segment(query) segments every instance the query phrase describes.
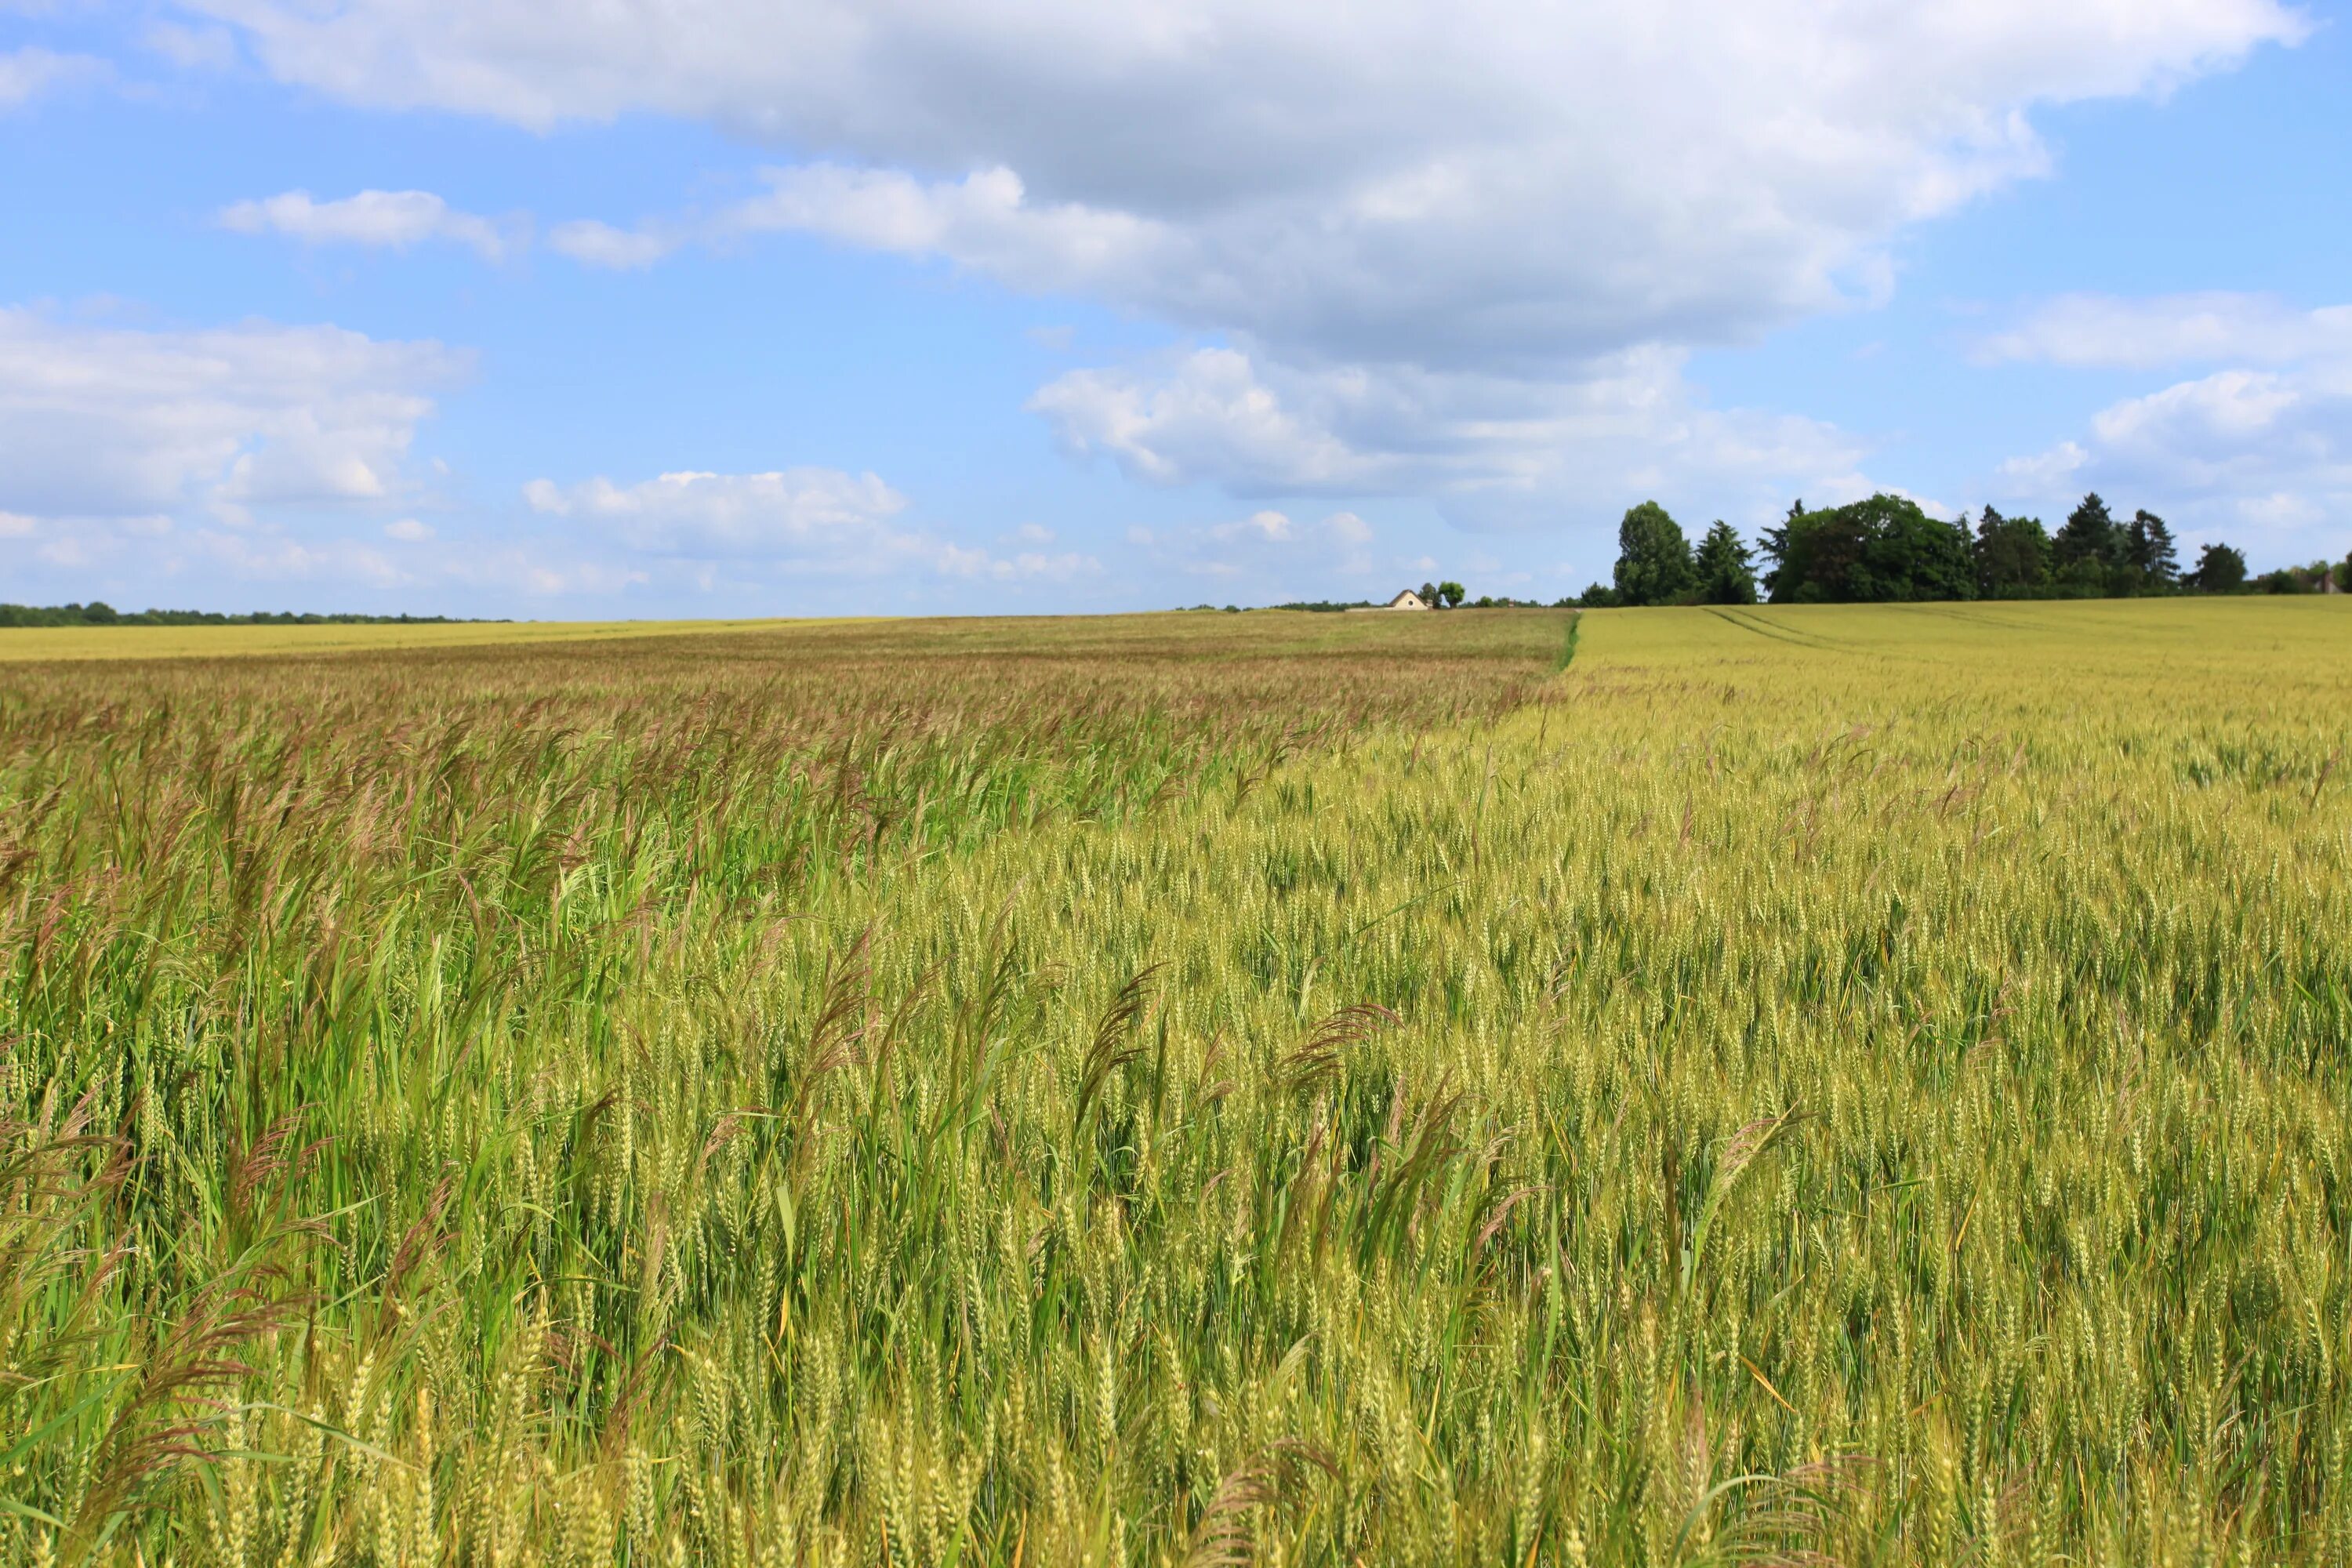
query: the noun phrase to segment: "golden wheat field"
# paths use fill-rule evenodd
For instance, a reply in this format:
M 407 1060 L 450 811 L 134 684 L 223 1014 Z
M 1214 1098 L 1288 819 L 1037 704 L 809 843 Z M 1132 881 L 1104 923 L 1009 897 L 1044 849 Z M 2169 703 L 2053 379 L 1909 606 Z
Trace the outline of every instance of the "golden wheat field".
M 5 666 L 0 700 L 0 1555 L 6 1563 L 367 1564 L 2345 1563 L 2352 1539 L 2352 606 L 2321 598 L 1861 608 L 1224 616 L 782 626 L 584 641 Z
M 368 623 L 216 626 L 7 627 L 0 637 L 0 665 L 25 662 L 205 658 L 252 655 L 307 656 L 358 650 L 402 651 L 432 647 L 609 640 L 763 630 L 805 630 L 819 625 L 855 624 L 847 621 L 807 622 L 709 621 L 667 623 L 612 622 L 460 622 L 403 624 Z

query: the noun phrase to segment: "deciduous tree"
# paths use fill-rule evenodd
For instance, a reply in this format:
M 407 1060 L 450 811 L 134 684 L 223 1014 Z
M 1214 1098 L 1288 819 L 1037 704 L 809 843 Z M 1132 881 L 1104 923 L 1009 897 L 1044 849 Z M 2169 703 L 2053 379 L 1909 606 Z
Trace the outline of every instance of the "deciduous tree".
M 1620 556 L 1614 573 L 1615 586 L 1624 604 L 1636 605 L 1669 603 L 1690 588 L 1693 573 L 1691 552 L 1684 531 L 1664 508 L 1654 501 L 1644 501 L 1625 512 L 1620 528 Z
M 2243 585 L 2248 572 L 2243 553 L 2228 544 L 2210 543 L 2201 547 L 2197 563 L 2189 578 L 2191 584 L 2200 591 L 2209 593 L 2232 592 Z
M 1965 526 L 1932 519 L 1908 498 L 1881 493 L 1843 507 L 1795 515 L 1767 536 L 1766 550 L 1778 557 L 1768 580 L 1773 602 L 1881 602 L 1974 598 L 1977 591 L 1977 567 Z

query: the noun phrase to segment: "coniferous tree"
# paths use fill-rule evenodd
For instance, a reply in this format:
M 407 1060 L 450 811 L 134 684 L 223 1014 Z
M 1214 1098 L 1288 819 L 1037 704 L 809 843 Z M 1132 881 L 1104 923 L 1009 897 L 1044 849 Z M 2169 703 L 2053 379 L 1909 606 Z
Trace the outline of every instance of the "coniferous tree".
M 2137 573 L 2146 586 L 2168 589 L 2178 583 L 2179 573 L 2176 542 L 2161 518 L 2141 508 L 2125 530 L 2125 552 L 2128 564 Z
M 1792 501 L 1780 527 L 1762 530 L 1759 538 L 1759 552 L 1773 563 L 1760 580 L 1765 592 L 1777 603 L 1783 595 L 1782 581 L 1786 560 L 1790 551 L 1791 531 L 1799 527 L 1807 513 L 1801 497 Z
M 2053 540 L 2053 567 L 2062 587 L 2079 595 L 2103 595 L 2114 586 L 2110 577 L 2116 568 L 2126 566 L 2123 536 L 2103 499 L 2092 491 L 2076 507 Z
M 1758 602 L 1758 589 L 1749 549 L 1729 525 L 1717 519 L 1704 538 L 1695 556 L 1695 575 L 1699 597 L 1703 603 L 1724 605 L 1747 605 Z
M 1983 510 L 1972 546 L 1979 595 L 1988 598 L 2032 597 L 2046 591 L 2052 542 L 2038 518 L 2005 518 L 1990 505 Z

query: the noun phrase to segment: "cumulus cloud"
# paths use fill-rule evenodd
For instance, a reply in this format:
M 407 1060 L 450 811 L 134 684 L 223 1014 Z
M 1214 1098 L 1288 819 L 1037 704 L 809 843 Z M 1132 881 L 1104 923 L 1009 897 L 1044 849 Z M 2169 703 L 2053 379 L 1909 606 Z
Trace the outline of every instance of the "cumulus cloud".
M 452 109 L 541 127 L 647 110 L 709 120 L 747 135 L 824 150 L 834 161 L 780 170 L 730 223 L 807 230 L 880 250 L 938 255 L 1024 287 L 1084 290 L 1195 329 L 1247 333 L 1290 358 L 1461 367 L 1555 363 L 1646 342 L 1728 341 L 1884 288 L 1892 232 L 2047 165 L 2028 115 L 2038 104 L 2160 89 L 2308 26 L 2276 0 L 2116 0 L 2060 7 L 2002 0 L 1855 8 L 1790 0 L 1613 0 L 1563 12 L 1530 0 L 1444 8 L 1416 0 L 1203 1 L 1175 9 L 1041 0 L 1017 6 L 751 0 L 196 0 L 242 28 L 257 57 L 278 77 L 363 104 Z
M 415 429 L 434 410 L 433 393 L 468 374 L 470 357 L 436 342 L 382 341 L 331 326 L 292 327 L 257 321 L 202 330 L 144 331 L 82 323 L 29 309 L 0 309 L 0 507 L 32 516 L 99 518 L 199 510 L 242 521 L 257 508 L 379 501 L 414 488 L 404 467 Z
M 962 578 L 1064 578 L 1100 569 L 1090 556 L 1025 550 L 1005 558 L 895 524 L 908 500 L 878 477 L 814 466 L 761 473 L 674 472 L 628 486 L 600 478 L 566 486 L 541 478 L 525 486 L 524 497 L 534 512 L 572 521 L 633 552 L 662 558 L 763 563 L 826 574 L 874 577 L 912 569 Z
M 855 247 L 908 256 L 940 256 L 1032 290 L 1087 290 L 1146 282 L 1143 275 L 1162 258 L 1171 238 L 1166 226 L 1122 212 L 1071 202 L 1034 204 L 1018 173 L 999 165 L 951 181 L 923 182 L 900 172 L 817 164 L 766 170 L 764 194 L 726 208 L 716 219 L 715 232 L 728 236 L 775 231 L 806 232 Z
M 2296 309 L 2269 296 L 2215 293 L 2137 299 L 2075 295 L 2052 302 L 1979 344 L 1982 358 L 2115 370 L 2217 365 L 2216 369 L 2112 403 L 2096 413 L 2080 436 L 2000 465 L 1995 479 L 1999 494 L 2059 510 L 2087 488 L 2155 507 L 2186 525 L 2190 538 L 2239 537 L 2249 528 L 2270 552 L 2341 551 L 2342 540 L 2315 526 L 2352 515 L 2352 306 Z
M 0 309 L 0 538 L 23 580 L 83 597 L 100 587 L 169 601 L 185 583 L 313 584 L 366 591 L 408 588 L 453 581 L 441 556 L 391 555 L 379 539 L 350 535 L 425 487 L 409 460 L 416 428 L 434 413 L 436 393 L 469 374 L 470 356 L 432 342 L 384 342 L 331 326 L 294 327 L 259 321 L 197 330 L 143 330 L 80 321 L 29 309 Z M 433 538 L 424 525 L 405 517 L 382 530 L 407 545 Z
M 1803 418 L 1706 408 L 1689 395 L 1677 352 L 1644 348 L 1585 363 L 1551 380 L 1342 367 L 1304 372 L 1227 349 L 1201 349 L 1152 366 L 1074 372 L 1045 386 L 1032 402 L 1075 454 L 1107 453 L 1132 478 L 1166 486 L 1213 477 L 1243 493 L 1262 495 L 1399 493 L 1430 494 L 1456 522 L 1482 529 L 1557 524 L 1562 507 L 1594 506 L 1674 483 L 1752 500 L 1769 516 L 1793 485 L 1822 495 L 1865 491 L 1858 447 L 1832 427 Z
M 1683 350 L 1749 342 L 1795 319 L 1884 299 L 1903 230 L 2052 166 L 2032 117 L 2047 105 L 2162 91 L 2311 29 L 2283 0 L 1946 0 L 1863 7 L 1790 0 L 1495 0 L 1465 7 L 1413 0 L 1195 0 L 1178 7 L 1047 0 L 989 6 L 902 0 L 188 0 L 228 23 L 274 76 L 358 104 L 467 111 L 539 129 L 648 111 L 707 121 L 806 160 L 766 170 L 750 196 L 628 226 L 586 218 L 552 231 L 555 248 L 589 265 L 643 268 L 680 248 L 781 232 L 949 265 L 1020 289 L 1082 296 L 1169 324 L 1208 346 L 1187 357 L 1078 369 L 1040 390 L 1033 405 L 1071 451 L 1103 453 L 1149 484 L 1210 479 L 1238 494 L 1428 492 L 1462 521 L 1547 521 L 1577 503 L 1687 480 L 1704 489 L 1798 483 L 1824 495 L 1859 479 L 1852 442 L 1811 422 L 1706 409 L 1680 379 Z M 1993 358 L 2099 353 L 2100 324 L 2052 319 L 1982 352 Z
M 2129 485 L 2211 507 L 2215 502 L 2258 521 L 2352 511 L 2352 363 L 2292 372 L 2231 369 L 2114 403 L 2094 417 L 2084 474 L 2119 488 Z
M 1391 485 L 1398 467 L 1390 454 L 1357 450 L 1330 428 L 1348 391 L 1363 386 L 1360 377 L 1337 386 L 1312 377 L 1291 403 L 1262 382 L 1250 355 L 1234 349 L 1202 349 L 1163 366 L 1079 370 L 1063 375 L 1036 393 L 1029 406 L 1047 418 L 1064 446 L 1075 454 L 1108 453 L 1129 477 L 1158 484 L 1178 485 L 1206 475 L 1222 478 L 1240 489 L 1267 494 L 1322 490 L 1359 493 Z M 1325 405 L 1301 410 L 1299 400 Z
M 241 201 L 221 209 L 216 219 L 223 227 L 247 234 L 276 233 L 311 245 L 340 244 L 404 251 L 427 241 L 448 241 L 472 248 L 487 260 L 499 261 L 525 243 L 526 227 L 516 218 L 501 222 L 453 208 L 440 195 L 419 190 L 390 191 L 369 189 L 346 198 L 319 202 L 307 191 L 294 190 L 264 199 Z

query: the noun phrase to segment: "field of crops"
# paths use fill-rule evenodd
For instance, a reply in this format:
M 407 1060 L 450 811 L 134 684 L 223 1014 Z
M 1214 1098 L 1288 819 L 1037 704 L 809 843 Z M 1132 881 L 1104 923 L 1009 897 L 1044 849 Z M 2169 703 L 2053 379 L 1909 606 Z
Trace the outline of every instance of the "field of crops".
M 2352 1557 L 2352 605 L 2319 599 L 1719 611 L 1161 616 L 1071 622 L 872 623 L 547 644 L 5 668 L 0 718 L 0 1563 L 302 1564 L 2342 1563 Z
M 408 623 L 356 623 L 99 626 L 0 627 L 0 666 L 26 662 L 206 658 L 256 655 L 308 656 L 358 650 L 393 651 L 455 647 L 641 639 L 653 636 L 730 634 L 779 628 L 780 623 L 753 621 L 644 622 L 457 622 Z M 788 623 L 797 632 L 852 621 Z

